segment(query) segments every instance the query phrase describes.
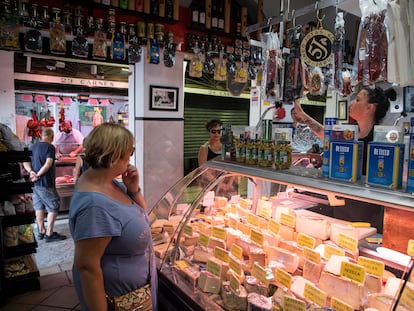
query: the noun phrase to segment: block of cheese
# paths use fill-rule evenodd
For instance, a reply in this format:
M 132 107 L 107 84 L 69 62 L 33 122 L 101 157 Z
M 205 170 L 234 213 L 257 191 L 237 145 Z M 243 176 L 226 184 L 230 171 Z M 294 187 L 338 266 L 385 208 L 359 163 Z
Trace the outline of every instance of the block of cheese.
M 316 285 L 310 281 L 306 279 L 301 276 L 294 276 L 293 278 L 292 276 L 292 281 L 290 290 L 298 297 L 303 300 L 307 301 L 307 300 L 304 295 L 305 289 L 305 285 L 308 284 L 314 286 Z
M 248 293 L 256 293 L 264 296 L 268 296 L 269 295 L 269 291 L 268 287 L 253 276 L 251 275 L 246 275 L 246 276 L 243 283 L 244 287 Z
M 377 276 L 367 273 L 365 274 L 364 291 L 364 296 L 366 296 L 369 294 L 376 293 L 380 293 L 382 290 L 382 277 Z
M 217 209 L 221 209 L 225 207 L 227 205 L 228 201 L 229 200 L 225 197 L 219 196 L 215 196 L 214 201 L 215 199 L 215 205 Z
M 233 290 L 230 286 L 230 282 L 224 281 L 226 282 L 222 282 L 221 292 L 221 296 L 226 309 L 231 310 L 235 310 L 246 311 L 247 309 L 247 292 L 243 285 L 240 286 L 238 291 Z
M 258 247 L 250 247 L 249 260 L 249 267 L 251 270 L 253 266 L 256 261 L 261 267 L 265 266 L 266 262 L 266 254 L 264 250 L 262 248 Z
M 207 293 L 218 294 L 220 291 L 221 286 L 221 282 L 220 278 L 211 273 L 207 271 L 201 271 L 200 274 L 198 281 L 198 288 Z
M 207 263 L 207 262 L 210 258 L 214 257 L 211 251 L 210 249 L 210 251 L 207 249 L 203 247 L 196 247 L 194 250 L 193 257 L 193 261 L 196 262 Z
M 272 247 L 270 246 L 266 248 L 266 249 L 268 256 L 268 264 L 270 264 L 270 262 L 275 261 L 281 263 L 286 267 L 286 271 L 292 273 L 294 273 L 297 269 L 299 265 L 299 258 L 296 254 L 282 248 L 278 247 Z
M 366 308 L 363 310 L 367 311 L 371 308 L 376 311 L 390 311 L 394 305 L 394 301 L 393 297 L 386 295 L 382 293 L 373 293 L 375 294 L 370 294 L 367 299 Z M 403 304 L 400 299 L 400 302 L 397 307 L 395 311 L 413 311 L 411 310 L 413 309 L 403 305 Z
M 317 285 L 319 282 L 320 277 L 324 267 L 324 263 L 316 263 L 305 259 L 304 261 L 303 268 L 303 272 L 302 276 L 306 279 Z
M 183 244 L 187 246 L 192 245 L 196 245 L 198 241 L 199 237 L 199 234 L 196 232 L 194 232 L 191 236 L 186 234 L 184 234 L 184 239 Z
M 332 222 L 331 225 L 330 240 L 337 244 L 339 234 L 342 233 L 346 235 L 354 238 L 358 240 L 360 240 L 369 236 L 376 234 L 376 228 L 371 227 L 367 228 L 355 227 L 347 224 L 339 223 Z
M 256 293 L 251 293 L 247 295 L 247 310 L 252 311 L 271 311 L 272 309 L 272 301 L 271 297 L 267 297 Z
M 355 309 L 359 309 L 360 308 L 363 296 L 363 285 L 353 282 L 349 279 L 345 279 L 325 271 L 323 271 L 319 283 L 319 288 L 327 293 L 330 298 L 335 297 L 350 305 Z
M 304 210 L 296 210 L 296 232 L 303 233 L 318 239 L 325 240 L 329 239 L 330 235 L 330 224 L 327 219 L 316 213 L 310 211 Z
M 395 277 L 389 277 L 386 283 L 382 293 L 383 293 L 390 296 L 395 296 L 399 290 L 402 285 L 404 281 L 402 279 Z M 413 292 L 414 290 L 414 283 L 410 282 L 406 282 L 406 287 L 409 287 Z
M 249 236 L 242 234 L 244 235 L 239 236 L 239 238 L 235 240 L 235 244 L 243 249 L 243 256 L 249 256 L 250 252 L 250 247 L 256 247 L 256 244 L 251 241 L 249 237 Z
M 333 253 L 326 263 L 325 268 L 324 266 L 324 271 L 337 275 L 340 275 L 341 265 L 343 261 L 350 262 L 350 258 L 349 258 L 345 256 L 339 256 Z
M 193 245 L 180 245 L 180 249 L 183 251 L 185 256 L 188 257 L 193 255 L 194 254 L 195 246 Z
M 167 254 L 173 249 L 173 246 L 168 243 L 164 243 L 166 244 L 161 244 L 154 246 L 154 252 L 156 256 L 157 257 L 162 259 Z
M 226 241 L 225 240 L 227 250 L 231 250 L 232 245 L 234 244 L 237 239 L 239 239 L 242 234 L 242 233 L 240 230 L 231 228 L 227 228 Z
M 229 268 L 229 267 L 228 263 L 221 260 L 215 257 L 213 257 L 208 260 L 211 261 L 220 266 L 221 268 L 221 273 L 220 277 L 221 281 L 223 281 L 227 280 L 227 275 Z
M 265 245 L 276 246 L 276 247 L 279 246 L 280 236 L 281 235 L 276 234 L 270 230 L 266 229 L 262 229 L 261 232 L 263 236 L 264 240 L 263 244 Z
M 197 286 L 198 279 L 200 274 L 200 270 L 198 265 L 194 265 L 187 262 L 180 261 L 176 261 L 174 268 L 177 272 L 177 276 L 179 276 L 183 282 L 187 284 L 190 288 L 195 289 Z
M 280 240 L 279 245 L 279 247 L 287 250 L 297 255 L 299 259 L 299 268 L 303 268 L 304 259 L 303 258 L 303 248 L 299 246 L 298 245 L 296 241 L 294 241 Z
M 212 228 L 211 224 L 209 224 L 205 222 L 199 222 L 199 227 L 200 233 L 202 233 L 208 236 L 212 235 L 211 234 Z
M 218 239 L 219 238 L 210 237 L 208 244 L 208 248 L 210 248 L 214 250 L 215 247 L 220 247 L 224 249 L 226 249 L 226 245 L 224 240 Z
M 296 239 L 295 231 L 294 228 L 291 227 L 283 224 L 281 224 L 279 230 L 279 234 L 281 238 L 282 239 L 286 240 L 295 241 Z
M 250 236 L 251 232 L 251 230 L 253 227 L 249 224 L 241 222 L 238 222 L 237 227 L 237 229 L 241 231 L 244 234 L 248 236 Z

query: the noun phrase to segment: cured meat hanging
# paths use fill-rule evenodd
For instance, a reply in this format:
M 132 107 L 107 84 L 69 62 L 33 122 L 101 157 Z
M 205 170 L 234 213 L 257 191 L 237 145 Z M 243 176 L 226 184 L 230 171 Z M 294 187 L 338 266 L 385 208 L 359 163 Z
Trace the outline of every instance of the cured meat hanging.
M 386 9 L 386 0 L 378 0 L 374 2 L 368 1 L 369 4 L 363 2 L 360 8 L 362 13 L 361 24 L 359 39 L 358 80 L 364 84 L 373 84 L 378 81 L 387 81 L 387 58 L 388 44 L 386 27 L 384 22 Z

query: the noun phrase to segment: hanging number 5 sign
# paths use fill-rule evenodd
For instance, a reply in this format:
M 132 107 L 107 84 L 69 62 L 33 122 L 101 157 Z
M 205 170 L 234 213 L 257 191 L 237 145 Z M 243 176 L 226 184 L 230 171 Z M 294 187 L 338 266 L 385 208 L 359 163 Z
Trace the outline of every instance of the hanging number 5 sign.
M 321 27 L 308 33 L 304 38 L 301 44 L 300 51 L 302 56 L 307 64 L 311 66 L 318 67 L 324 67 L 331 63 L 333 58 L 332 49 L 334 35 L 329 31 Z

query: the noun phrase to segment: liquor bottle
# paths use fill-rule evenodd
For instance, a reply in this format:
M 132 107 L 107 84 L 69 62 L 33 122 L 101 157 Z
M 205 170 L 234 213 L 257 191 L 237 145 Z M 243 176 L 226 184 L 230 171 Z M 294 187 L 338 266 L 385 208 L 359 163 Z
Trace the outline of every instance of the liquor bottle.
M 118 61 L 122 61 L 125 59 L 126 37 L 126 23 L 124 22 L 120 22 L 119 27 L 119 28 L 113 35 L 111 50 L 111 59 L 114 60 Z
M 206 12 L 205 1 L 203 0 L 200 1 L 199 10 L 199 25 L 201 28 L 205 28 L 206 22 Z
M 135 0 L 135 10 L 138 12 L 143 12 L 144 10 L 144 0 Z
M 94 38 L 93 51 L 92 55 L 94 59 L 106 60 L 107 56 L 107 36 L 104 30 L 103 23 L 103 19 L 101 18 L 97 18 L 96 21 L 96 28 Z
M 134 5 L 136 5 L 135 0 L 128 0 L 128 9 L 131 10 L 135 10 L 136 6 Z
M 109 5 L 107 6 L 111 5 L 111 0 L 103 0 L 100 2 L 104 5 Z
M 134 24 L 130 24 L 129 26 L 128 37 L 128 41 L 129 45 L 127 53 L 128 55 L 128 62 L 129 64 L 133 64 L 139 62 L 141 57 L 141 53 L 142 51 L 140 39 L 137 36 L 135 30 Z
M 86 58 L 88 57 L 89 49 L 89 44 L 86 38 L 86 30 L 83 25 L 82 7 L 78 7 L 80 8 L 77 8 L 77 12 L 75 18 L 75 24 L 73 28 L 73 32 L 74 38 L 72 42 L 72 55 L 77 57 Z
M 211 29 L 211 14 L 212 4 L 212 0 L 205 0 L 205 13 L 206 17 L 205 22 L 205 28 L 207 29 Z
M 111 0 L 111 6 L 115 7 L 119 7 L 120 0 Z
M 165 17 L 165 0 L 158 0 L 159 6 L 159 11 L 158 16 L 161 17 Z
M 159 4 L 158 0 L 151 0 L 150 3 L 150 14 L 155 16 L 159 16 Z
M 119 7 L 122 9 L 128 9 L 128 0 L 119 0 Z
M 50 52 L 54 54 L 66 54 L 66 43 L 65 28 L 61 20 L 61 9 L 56 7 L 52 9 L 52 16 L 49 33 L 50 35 Z
M 197 26 L 199 22 L 199 5 L 197 0 L 193 0 L 191 3 L 190 7 L 191 9 L 191 22 L 193 26 Z
M 217 7 L 218 8 L 218 12 L 217 14 L 218 18 L 217 25 L 217 30 L 221 32 L 224 32 L 224 4 L 221 0 Z
M 219 30 L 218 29 L 218 13 L 217 4 L 216 0 L 214 0 L 212 1 L 211 10 L 211 29 L 215 31 Z
M 174 1 L 172 0 L 166 0 L 165 7 L 165 17 L 168 19 L 173 20 L 174 16 Z

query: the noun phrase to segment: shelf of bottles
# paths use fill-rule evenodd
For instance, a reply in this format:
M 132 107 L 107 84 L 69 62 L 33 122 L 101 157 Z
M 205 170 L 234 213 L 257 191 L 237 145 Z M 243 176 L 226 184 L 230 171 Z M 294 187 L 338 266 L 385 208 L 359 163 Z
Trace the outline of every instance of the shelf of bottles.
M 125 62 L 133 63 L 139 60 L 140 46 L 150 39 L 156 39 L 160 42 L 167 40 L 173 40 L 172 34 L 164 34 L 164 24 L 171 24 L 176 23 L 179 17 L 179 0 L 153 1 L 154 0 L 133 1 L 117 0 L 119 1 L 97 0 L 84 2 L 80 1 L 46 1 L 12 0 L 0 2 L 0 31 L 0 49 L 30 52 L 42 54 L 53 54 L 62 56 L 106 61 Z

